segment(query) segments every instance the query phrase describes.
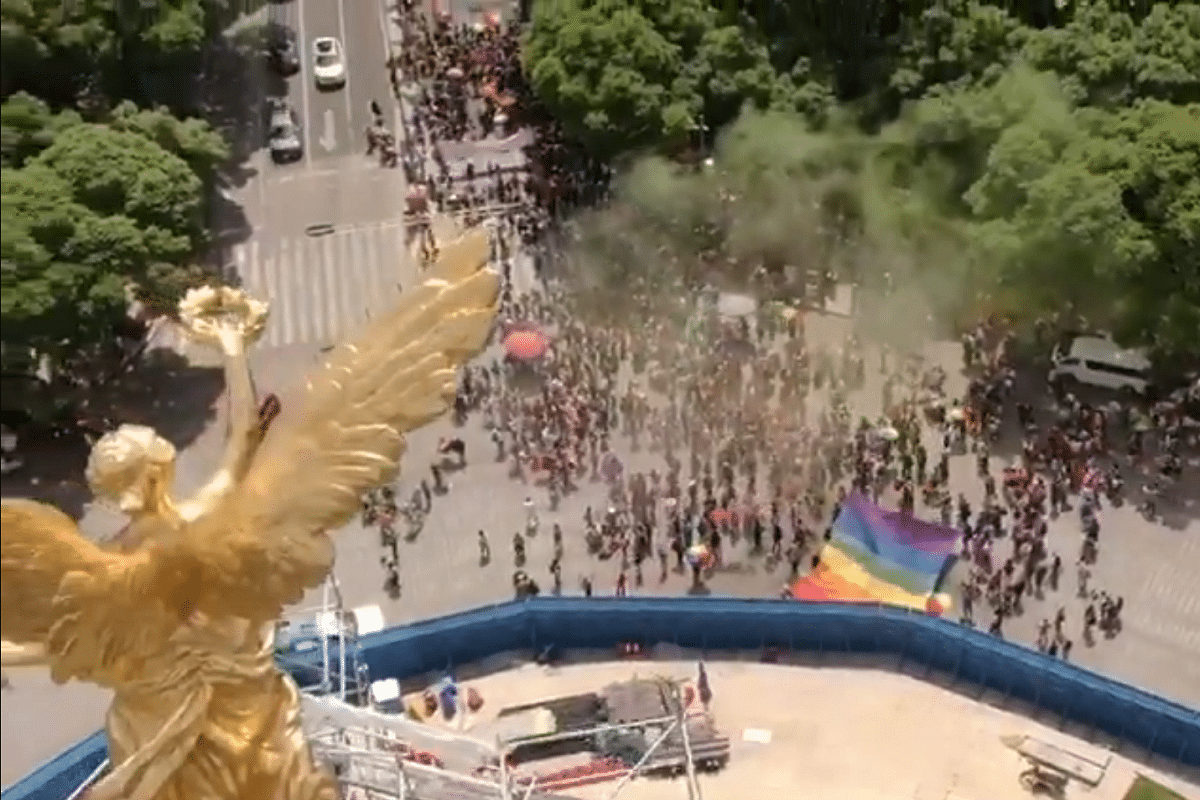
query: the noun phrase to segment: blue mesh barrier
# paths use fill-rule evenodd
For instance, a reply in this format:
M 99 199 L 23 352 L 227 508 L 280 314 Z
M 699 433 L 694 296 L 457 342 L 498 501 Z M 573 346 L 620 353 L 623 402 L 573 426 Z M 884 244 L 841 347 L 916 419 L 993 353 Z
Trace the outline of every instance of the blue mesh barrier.
M 499 653 L 547 648 L 610 650 L 620 643 L 634 641 L 646 647 L 663 644 L 717 651 L 770 649 L 828 655 L 832 664 L 839 654 L 880 655 L 899 659 L 904 664 L 944 673 L 957 688 L 1023 701 L 1090 730 L 1188 766 L 1200 767 L 1200 712 L 1088 670 L 955 623 L 889 606 L 718 598 L 552 598 L 547 597 L 480 608 L 359 637 L 362 659 L 372 679 L 405 678 L 448 671 Z M 63 800 L 105 759 L 105 743 L 101 732 L 78 743 L 3 792 L 3 800 Z M 289 655 L 285 667 L 305 684 L 319 671 L 320 651 Z

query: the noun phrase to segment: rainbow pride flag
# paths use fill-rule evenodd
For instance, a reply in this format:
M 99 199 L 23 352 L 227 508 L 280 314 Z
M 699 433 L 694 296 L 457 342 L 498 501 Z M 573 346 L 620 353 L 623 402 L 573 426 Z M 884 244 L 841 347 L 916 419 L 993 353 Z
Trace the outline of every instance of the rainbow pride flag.
M 957 529 L 920 520 L 904 513 L 886 510 L 857 495 L 851 495 L 842 505 L 832 527 L 832 538 L 820 552 L 820 564 L 811 574 L 793 583 L 790 594 L 797 599 L 884 602 L 923 610 L 944 609 L 945 600 L 930 603 L 944 576 L 956 558 L 960 533 Z

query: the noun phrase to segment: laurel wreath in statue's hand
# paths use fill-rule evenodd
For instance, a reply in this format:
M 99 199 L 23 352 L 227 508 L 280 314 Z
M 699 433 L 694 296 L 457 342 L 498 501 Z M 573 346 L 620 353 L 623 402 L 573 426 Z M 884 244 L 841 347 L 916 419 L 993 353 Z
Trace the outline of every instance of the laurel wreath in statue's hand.
M 239 289 L 228 287 L 214 287 L 206 286 L 189 290 L 178 306 L 179 323 L 193 338 L 226 351 L 236 348 L 243 349 L 257 339 L 265 328 L 269 307 L 267 303 L 255 300 Z

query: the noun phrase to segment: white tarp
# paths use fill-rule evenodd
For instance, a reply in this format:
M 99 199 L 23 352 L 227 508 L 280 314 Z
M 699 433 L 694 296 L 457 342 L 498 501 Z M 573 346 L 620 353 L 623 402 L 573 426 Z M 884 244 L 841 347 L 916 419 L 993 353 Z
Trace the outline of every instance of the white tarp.
M 355 608 L 353 612 L 356 620 L 357 632 L 359 636 L 370 634 L 383 630 L 385 626 L 384 618 L 379 605 L 369 605 Z
M 373 682 L 370 688 L 371 696 L 373 703 L 380 704 L 400 700 L 401 698 L 401 688 L 398 680 L 392 678 Z

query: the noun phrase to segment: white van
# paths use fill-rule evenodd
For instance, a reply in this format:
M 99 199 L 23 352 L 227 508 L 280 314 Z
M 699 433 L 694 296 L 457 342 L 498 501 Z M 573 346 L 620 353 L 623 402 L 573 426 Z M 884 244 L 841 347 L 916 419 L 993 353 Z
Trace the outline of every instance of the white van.
M 1142 350 L 1122 348 L 1109 338 L 1097 335 L 1081 335 L 1073 338 L 1067 346 L 1056 348 L 1052 356 L 1053 365 L 1049 377 L 1050 382 L 1068 385 L 1072 383 L 1084 384 L 1118 391 L 1145 394 L 1150 384 L 1150 361 Z

